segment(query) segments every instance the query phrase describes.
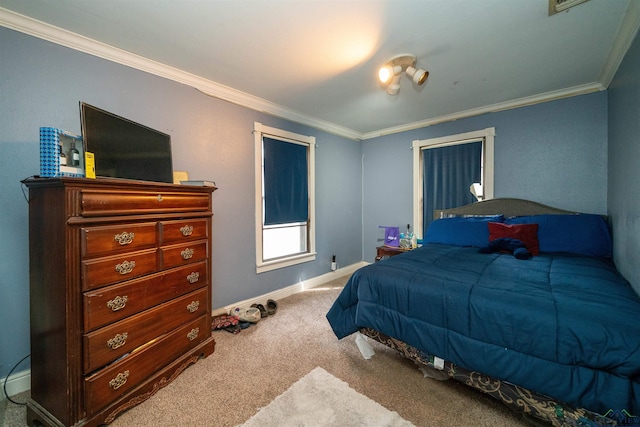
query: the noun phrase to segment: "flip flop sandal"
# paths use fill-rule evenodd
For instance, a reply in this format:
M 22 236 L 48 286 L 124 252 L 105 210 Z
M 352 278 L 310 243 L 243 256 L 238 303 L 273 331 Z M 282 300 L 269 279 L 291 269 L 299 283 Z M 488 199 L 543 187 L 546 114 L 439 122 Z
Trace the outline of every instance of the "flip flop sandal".
M 256 308 L 260 311 L 261 317 L 262 318 L 264 318 L 268 316 L 268 314 L 266 308 L 261 304 L 254 304 L 250 307 Z
M 270 298 L 267 302 L 267 311 L 268 315 L 272 315 L 276 314 L 277 309 L 278 305 L 277 302 L 271 299 Z

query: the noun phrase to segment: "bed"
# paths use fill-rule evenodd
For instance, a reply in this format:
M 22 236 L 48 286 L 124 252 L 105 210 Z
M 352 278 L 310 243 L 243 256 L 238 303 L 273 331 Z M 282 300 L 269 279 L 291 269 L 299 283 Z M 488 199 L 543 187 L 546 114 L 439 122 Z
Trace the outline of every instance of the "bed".
M 640 299 L 626 280 L 618 273 L 612 260 L 612 244 L 606 219 L 600 215 L 578 214 L 519 199 L 493 199 L 450 210 L 437 211 L 421 247 L 361 268 L 353 274 L 327 314 L 327 319 L 339 340 L 354 333 L 362 333 L 401 352 L 431 373 L 457 380 L 490 394 L 515 409 L 558 426 L 613 425 L 640 421 L 635 415 L 640 415 Z

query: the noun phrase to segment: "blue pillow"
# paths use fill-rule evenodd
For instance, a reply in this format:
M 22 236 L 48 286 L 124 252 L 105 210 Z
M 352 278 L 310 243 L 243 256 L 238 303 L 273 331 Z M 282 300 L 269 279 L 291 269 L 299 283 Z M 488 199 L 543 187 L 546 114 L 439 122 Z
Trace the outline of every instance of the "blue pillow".
M 593 214 L 550 214 L 548 215 L 539 215 L 516 217 L 506 219 L 505 224 L 538 224 L 538 239 L 540 252 L 570 253 L 591 256 L 612 258 L 612 239 L 607 224 L 602 216 Z
M 433 221 L 428 228 L 424 241 L 426 243 L 436 243 L 463 246 L 484 247 L 488 245 L 489 241 L 489 237 L 488 222 L 504 222 L 504 215 L 495 215 L 493 216 L 461 217 L 444 218 Z

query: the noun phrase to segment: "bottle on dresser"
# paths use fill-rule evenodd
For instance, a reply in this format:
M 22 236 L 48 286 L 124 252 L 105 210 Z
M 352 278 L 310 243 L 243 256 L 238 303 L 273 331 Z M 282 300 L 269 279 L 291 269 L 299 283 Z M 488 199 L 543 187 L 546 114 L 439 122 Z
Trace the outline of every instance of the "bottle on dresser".
M 63 150 L 62 144 L 60 144 L 59 147 L 59 152 L 60 166 L 67 166 L 67 158 Z
M 70 165 L 75 167 L 80 165 L 80 154 L 76 147 L 74 142 L 71 142 L 71 147 L 69 151 L 69 155 Z

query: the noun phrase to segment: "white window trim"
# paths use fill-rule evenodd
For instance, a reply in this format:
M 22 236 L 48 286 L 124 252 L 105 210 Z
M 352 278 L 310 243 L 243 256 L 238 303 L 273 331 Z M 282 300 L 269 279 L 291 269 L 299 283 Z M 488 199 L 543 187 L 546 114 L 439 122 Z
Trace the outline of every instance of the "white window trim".
M 413 156 L 413 216 L 414 232 L 420 237 L 424 237 L 422 218 L 422 193 L 423 187 L 422 173 L 421 150 L 428 147 L 454 145 L 475 140 L 484 140 L 483 153 L 484 158 L 483 164 L 482 183 L 483 187 L 484 199 L 492 199 L 494 196 L 494 146 L 495 128 L 491 127 L 476 131 L 423 140 L 415 140 L 412 142 Z
M 316 260 L 315 231 L 315 150 L 316 142 L 315 137 L 302 135 L 263 125 L 258 122 L 254 122 L 255 166 L 255 219 L 256 241 L 256 272 L 260 273 L 311 261 Z M 279 139 L 309 146 L 309 179 L 308 183 L 309 189 L 309 216 L 308 233 L 309 237 L 308 252 L 301 254 L 297 254 L 275 260 L 263 261 L 262 221 L 263 217 L 262 188 L 262 136 L 270 136 Z

